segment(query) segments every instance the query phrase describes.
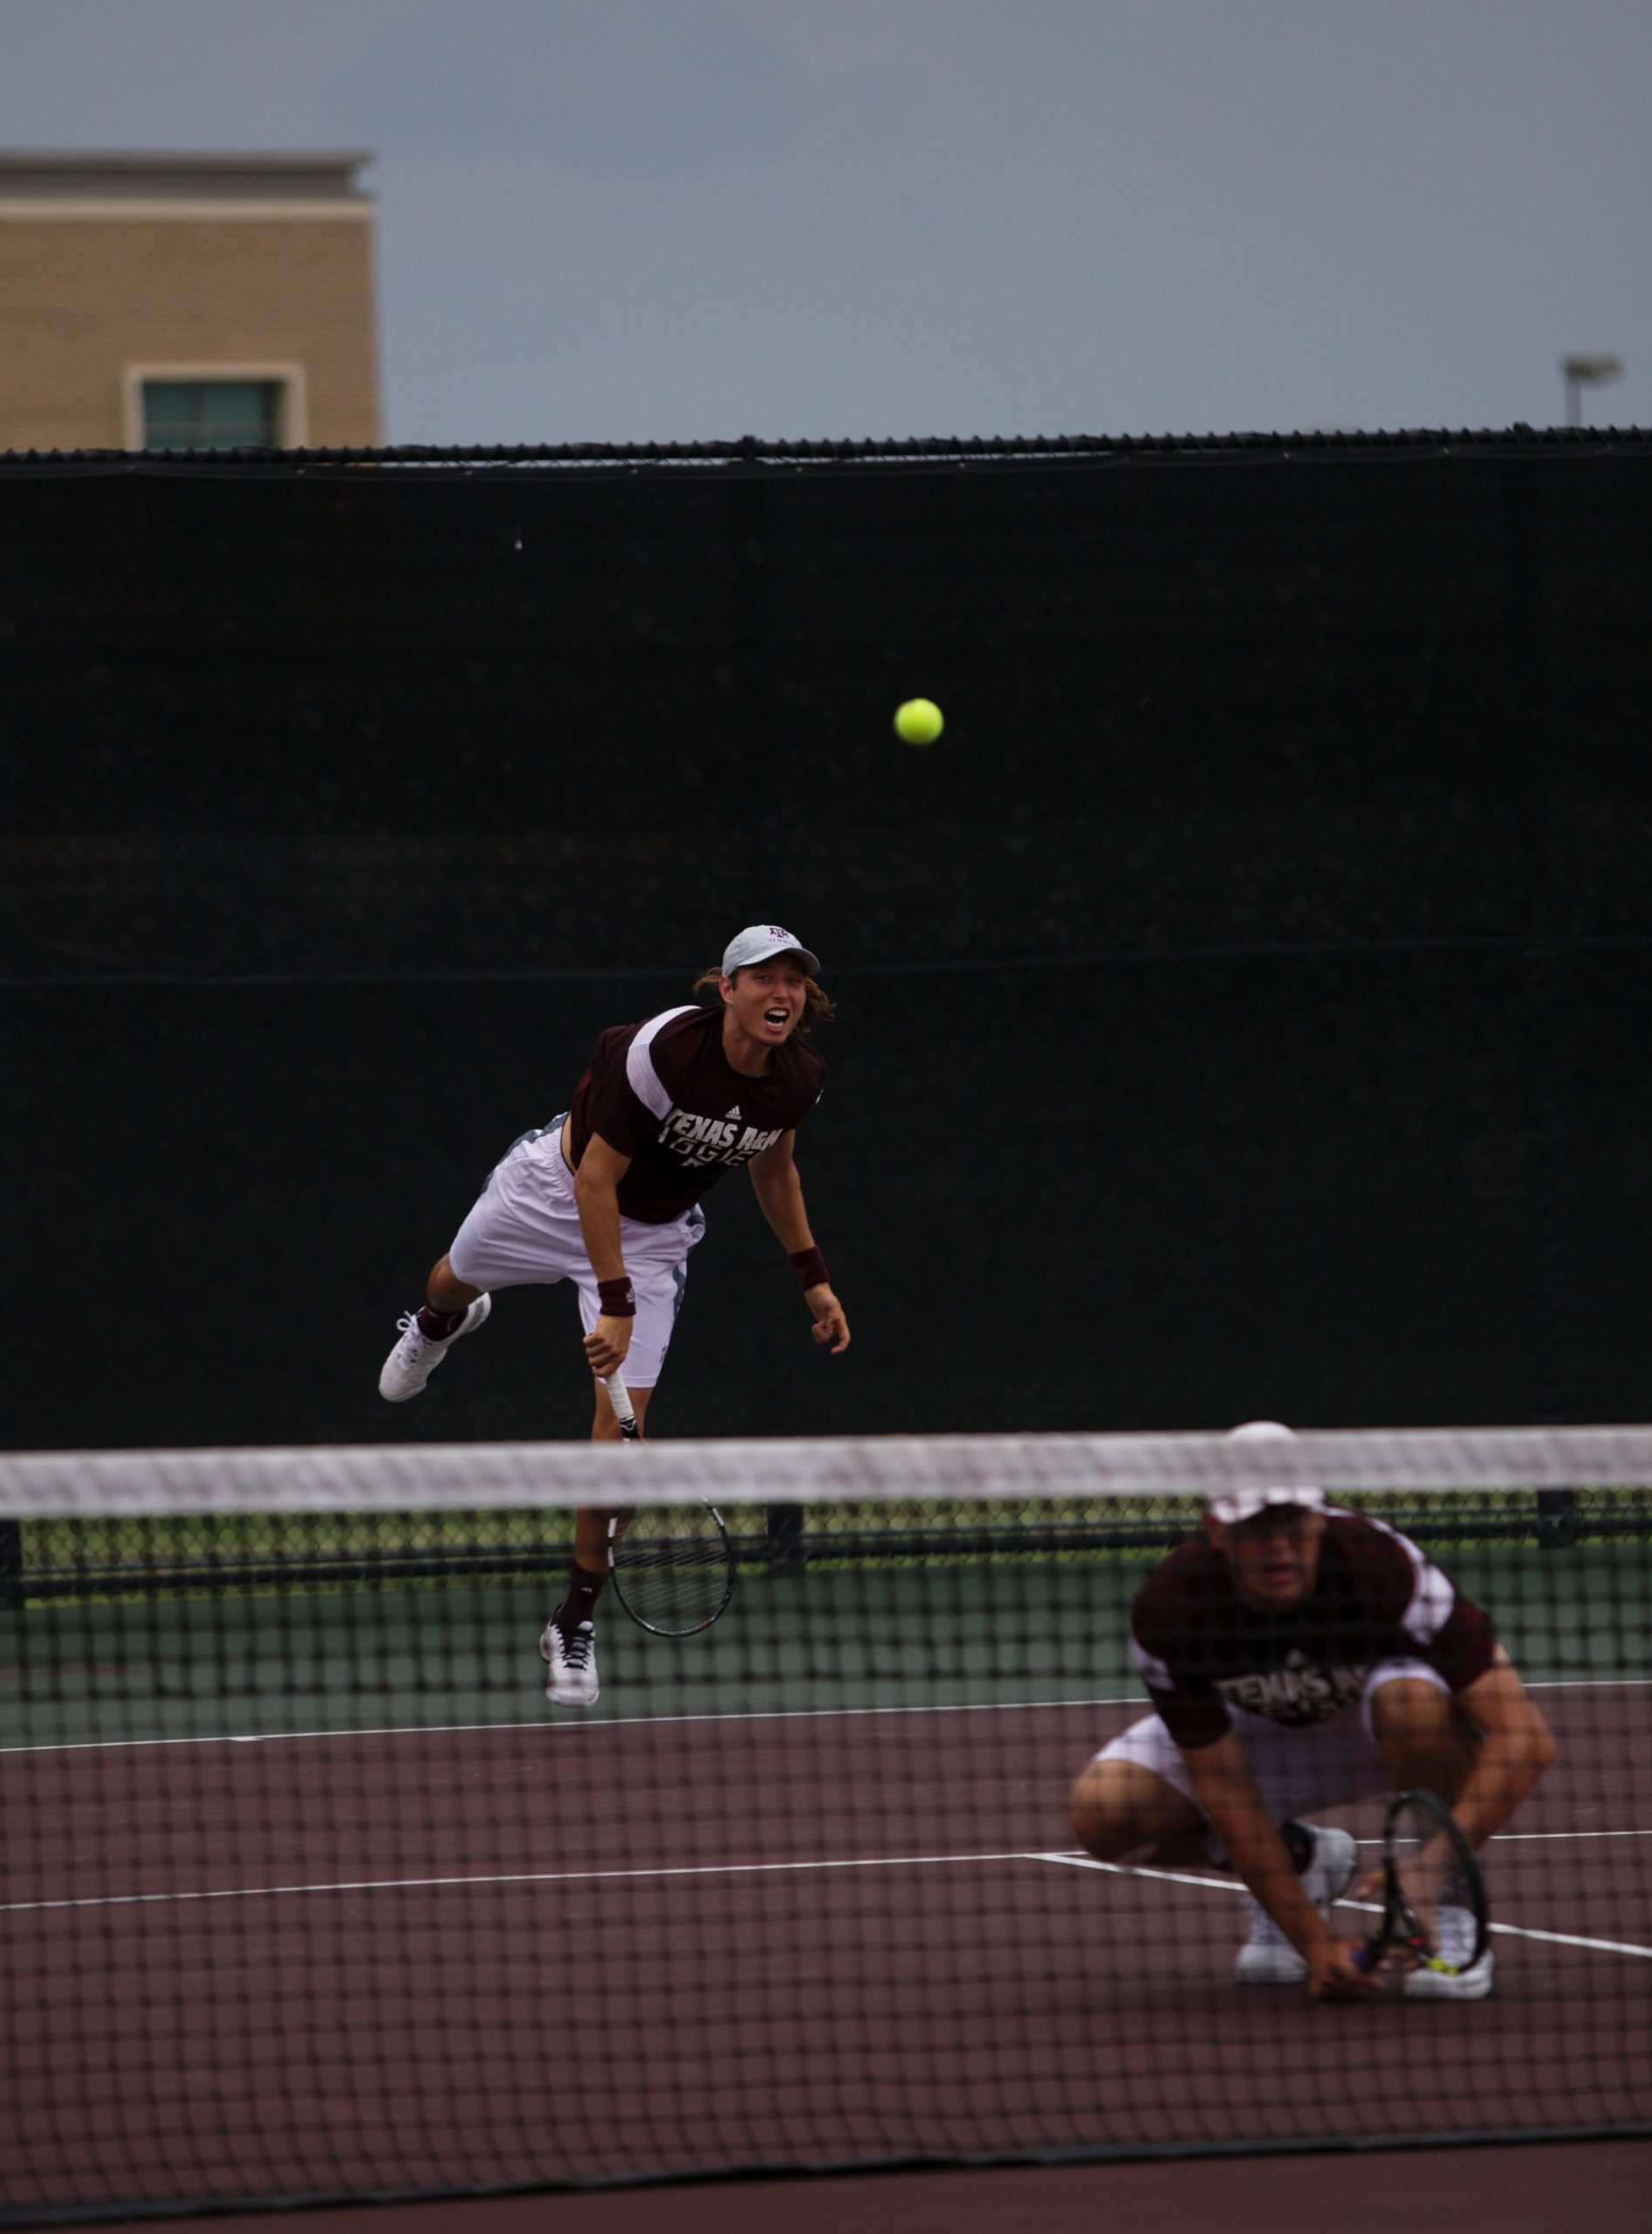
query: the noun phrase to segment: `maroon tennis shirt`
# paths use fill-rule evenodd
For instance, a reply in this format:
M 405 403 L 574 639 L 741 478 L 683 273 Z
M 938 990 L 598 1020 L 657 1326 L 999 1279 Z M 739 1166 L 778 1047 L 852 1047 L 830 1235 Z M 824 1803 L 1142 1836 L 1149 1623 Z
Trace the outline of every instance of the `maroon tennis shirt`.
M 1203 1535 L 1181 1545 L 1142 1584 L 1131 1609 L 1134 1655 L 1157 1712 L 1177 1745 L 1193 1750 L 1217 1741 L 1227 1732 L 1234 1708 L 1288 1727 L 1326 1722 L 1358 1703 L 1372 1669 L 1386 1659 L 1412 1656 L 1436 1670 L 1456 1694 L 1491 1667 L 1497 1641 L 1491 1622 L 1412 1541 L 1380 1521 L 1342 1510 L 1329 1510 L 1315 1586 L 1305 1601 L 1287 1613 L 1261 1613 L 1241 1601 L 1223 1556 Z
M 767 1072 L 754 1078 L 733 1070 L 722 1050 L 723 1010 L 697 1005 L 668 1010 L 638 1024 L 612 1027 L 599 1036 L 590 1065 L 575 1089 L 566 1127 L 569 1158 L 576 1168 L 593 1132 L 633 1161 L 616 1190 L 621 1215 L 645 1223 L 665 1223 L 682 1215 L 730 1169 L 744 1166 L 797 1126 L 821 1097 L 826 1068 L 824 1059 L 795 1034 L 772 1051 Z

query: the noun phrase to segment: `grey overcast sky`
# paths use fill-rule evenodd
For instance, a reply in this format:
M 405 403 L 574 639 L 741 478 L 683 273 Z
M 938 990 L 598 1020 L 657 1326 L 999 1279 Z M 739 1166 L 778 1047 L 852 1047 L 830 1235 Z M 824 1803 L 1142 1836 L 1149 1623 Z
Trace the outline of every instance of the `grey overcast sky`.
M 387 439 L 401 442 L 1170 432 L 1559 423 L 1563 353 L 1614 353 L 1627 376 L 1587 399 L 1594 423 L 1652 425 L 1652 6 L 1648 0 L 0 0 L 0 146 L 15 149 L 367 148 L 375 152 Z

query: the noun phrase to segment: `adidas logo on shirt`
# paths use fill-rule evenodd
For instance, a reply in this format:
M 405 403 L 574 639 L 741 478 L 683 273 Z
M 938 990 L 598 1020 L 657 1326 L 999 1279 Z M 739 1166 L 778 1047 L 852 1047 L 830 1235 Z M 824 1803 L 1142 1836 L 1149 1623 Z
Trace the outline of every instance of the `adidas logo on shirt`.
M 741 1112 L 737 1103 L 726 1113 L 726 1120 L 741 1120 Z

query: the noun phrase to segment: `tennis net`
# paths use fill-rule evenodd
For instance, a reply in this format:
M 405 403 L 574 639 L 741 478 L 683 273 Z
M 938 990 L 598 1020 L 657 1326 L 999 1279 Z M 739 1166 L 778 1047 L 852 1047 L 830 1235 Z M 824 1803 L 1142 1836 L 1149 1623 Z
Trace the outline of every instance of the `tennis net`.
M 0 2224 L 175 2207 L 501 2190 L 773 2170 L 1647 2132 L 1652 2110 L 1652 1429 L 1313 1434 L 1262 1445 L 1214 1436 L 1097 1436 L 51 1454 L 1 1458 L 0 1955 L 8 2016 L 0 2107 Z M 1357 2006 L 1314 2001 L 1237 1877 L 1176 1811 L 1179 1752 L 1128 1751 L 1099 1802 L 1091 1759 L 1151 1711 L 1142 1675 L 1156 1651 L 1195 1754 L 1229 1716 L 1268 1812 L 1345 1834 L 1312 1846 L 1310 1895 L 1355 1868 L 1328 1917 L 1350 1939 L 1375 1928 L 1385 1784 L 1469 1777 L 1494 1736 L 1465 1745 L 1448 1703 L 1490 1653 L 1471 1608 L 1485 1611 L 1551 1737 L 1553 1762 L 1480 1851 L 1491 1908 L 1491 1991 L 1422 1996 L 1397 1962 Z M 546 1704 L 538 1639 L 564 1587 L 574 1511 L 625 1497 L 650 1542 L 652 1511 L 719 1506 L 736 1572 L 727 1614 L 686 1639 L 645 1634 L 607 1593 L 596 1608 L 600 1696 L 584 1710 Z M 1318 1641 L 1278 1654 L 1280 1609 L 1244 1603 L 1226 1553 L 1187 1565 L 1210 1496 L 1312 1484 L 1337 1508 L 1313 1550 Z M 1411 1579 L 1378 1619 L 1396 1558 Z

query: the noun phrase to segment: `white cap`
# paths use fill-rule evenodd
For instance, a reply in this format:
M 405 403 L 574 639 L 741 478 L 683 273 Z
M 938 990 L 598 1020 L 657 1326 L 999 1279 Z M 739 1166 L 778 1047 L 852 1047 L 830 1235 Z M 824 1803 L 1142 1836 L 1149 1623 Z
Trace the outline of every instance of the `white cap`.
M 818 976 L 821 966 L 818 957 L 785 929 L 771 924 L 750 926 L 739 932 L 726 948 L 722 963 L 723 975 L 730 976 L 739 968 L 751 966 L 780 953 L 795 953 L 810 976 Z
M 1325 1496 L 1321 1488 L 1299 1485 L 1277 1486 L 1228 1490 L 1210 1493 L 1206 1499 L 1207 1509 L 1217 1520 L 1231 1525 L 1251 1518 L 1268 1507 L 1292 1505 L 1317 1511 L 1325 1509 Z M 1272 1421 L 1255 1421 L 1230 1429 L 1229 1440 L 1250 1443 L 1274 1443 L 1293 1441 L 1293 1431 L 1287 1426 Z

